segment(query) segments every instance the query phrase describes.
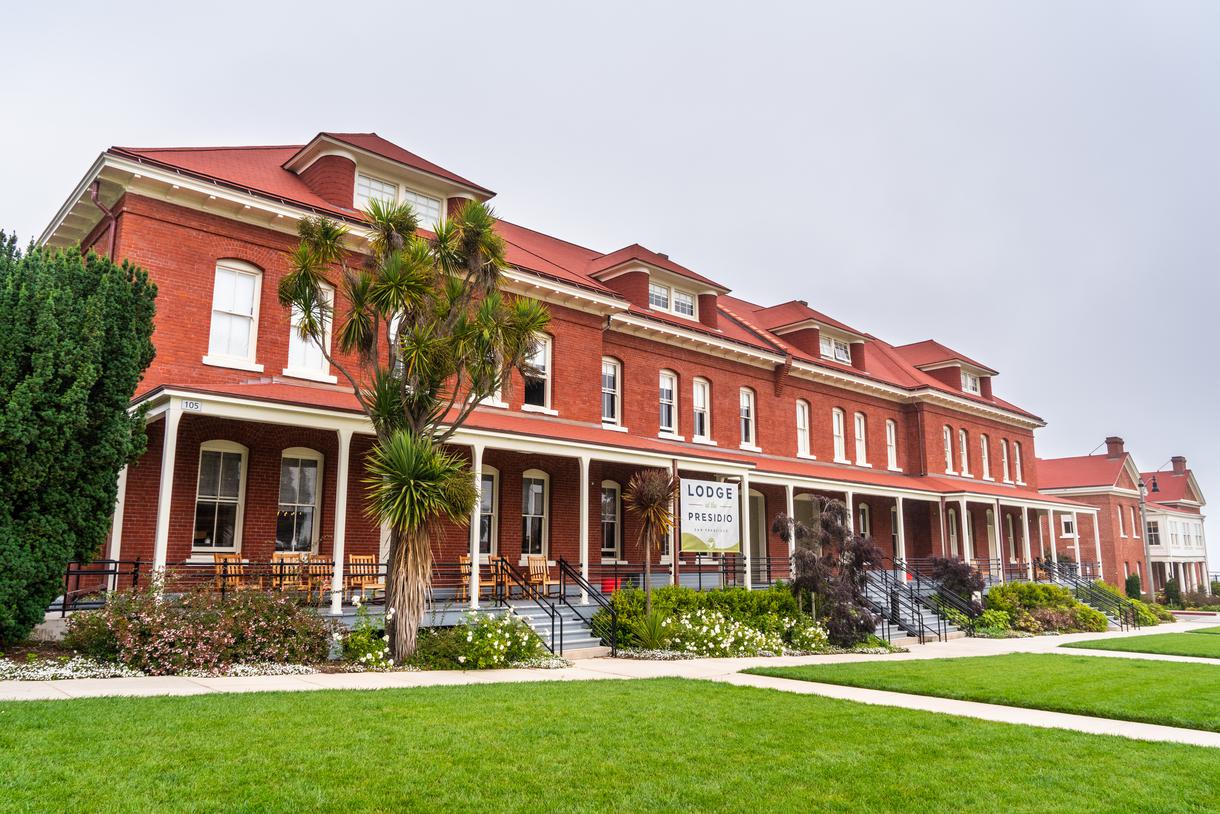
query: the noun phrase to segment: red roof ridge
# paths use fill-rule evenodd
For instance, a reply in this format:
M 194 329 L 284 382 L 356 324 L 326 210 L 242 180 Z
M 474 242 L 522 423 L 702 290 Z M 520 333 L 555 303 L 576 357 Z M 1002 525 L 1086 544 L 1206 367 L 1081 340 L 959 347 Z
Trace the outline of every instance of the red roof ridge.
M 126 147 L 113 144 L 109 149 L 130 152 L 194 152 L 217 151 L 246 150 L 272 150 L 299 149 L 304 145 L 294 144 L 287 144 L 283 145 L 235 145 L 229 146 L 221 145 L 199 146 L 159 147 Z
M 598 255 L 604 254 L 596 249 L 565 239 L 557 237 L 546 232 L 511 221 L 497 216 L 495 221 L 504 223 L 515 228 L 523 230 L 572 247 Z
M 777 350 L 783 350 L 788 356 L 801 355 L 793 347 L 754 325 L 748 320 L 739 315 L 725 304 L 718 302 L 718 307 L 724 314 L 754 335 L 760 340 L 770 345 Z

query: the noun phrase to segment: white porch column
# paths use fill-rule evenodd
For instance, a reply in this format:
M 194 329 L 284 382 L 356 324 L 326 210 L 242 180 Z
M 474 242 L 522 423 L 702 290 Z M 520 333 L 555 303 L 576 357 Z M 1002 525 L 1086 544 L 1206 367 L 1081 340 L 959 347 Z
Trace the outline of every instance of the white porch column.
M 115 508 L 112 514 L 112 521 L 110 535 L 107 550 L 107 558 L 111 560 L 118 560 L 121 555 L 121 542 L 124 512 L 125 496 L 128 467 L 124 466 L 118 474 Z
M 163 444 L 153 551 L 153 571 L 163 571 L 167 563 L 168 541 L 178 429 L 181 417 L 181 406 L 177 400 L 172 398 L 163 416 L 164 428 Z
M 904 510 L 904 497 L 900 495 L 896 497 L 896 545 L 895 556 L 905 563 L 907 559 L 905 541 Z
M 970 564 L 973 560 L 973 541 L 970 531 L 971 525 L 968 521 L 967 514 L 967 501 L 964 496 L 959 499 L 959 520 L 961 527 L 961 538 L 963 542 L 963 559 L 965 563 Z
M 580 483 L 579 492 L 579 551 L 581 576 L 587 583 L 589 575 L 589 511 L 590 489 L 589 477 L 590 471 L 590 456 L 584 454 L 578 458 Z M 588 604 L 588 592 L 582 587 L 581 592 L 581 604 Z M 676 562 L 678 552 L 674 548 L 672 560 Z
M 794 486 L 790 483 L 785 485 L 785 513 L 789 520 L 789 539 L 788 550 L 790 574 L 792 569 L 796 543 L 794 529 L 795 525 L 794 508 Z
M 479 608 L 480 558 L 481 497 L 482 477 L 482 461 L 484 448 L 482 444 L 471 444 L 471 470 L 476 492 L 476 500 L 471 512 L 469 542 L 470 573 L 468 577 L 469 606 L 473 609 Z
M 1032 581 L 1034 577 L 1033 568 L 1030 535 L 1029 512 L 1029 507 L 1022 507 L 1022 552 L 1027 571 L 1027 578 Z
M 1077 569 L 1079 569 L 1081 563 L 1080 548 L 1080 529 L 1077 512 L 1073 511 L 1072 516 L 1074 557 Z
M 1095 554 L 1097 565 L 1097 577 L 1099 580 L 1104 578 L 1104 569 L 1100 536 L 1099 513 L 1093 511 L 1092 518 L 1092 522 L 1094 530 L 1095 542 Z
M 994 551 L 989 548 L 989 552 L 990 558 L 994 561 L 998 560 L 1001 564 L 1001 573 L 1004 573 L 1004 567 L 1007 557 L 1002 533 L 1001 512 L 1000 502 L 997 498 L 994 502 L 993 515 L 993 533 L 992 537 L 995 547 Z
M 742 550 L 744 570 L 744 585 L 747 590 L 752 589 L 751 559 L 751 525 L 749 493 L 749 475 L 747 470 L 741 475 L 740 494 L 740 517 L 742 533 Z
M 849 528 L 853 535 L 856 531 L 854 493 L 850 491 L 845 491 L 845 501 Z
M 344 576 L 345 541 L 349 471 L 350 445 L 353 430 L 345 428 L 337 430 L 338 440 L 338 449 L 336 463 L 336 481 L 334 511 L 333 568 L 331 598 L 331 615 L 340 615 L 342 611 Z
M 939 499 L 939 505 L 938 509 L 940 530 L 940 550 L 941 556 L 947 558 L 950 553 L 949 543 L 947 533 L 947 504 L 943 497 Z
M 1058 563 L 1057 550 L 1057 544 L 1058 536 L 1054 521 L 1054 509 L 1049 509 L 1047 514 L 1048 522 L 1048 530 L 1051 544 L 1050 549 L 1052 562 Z

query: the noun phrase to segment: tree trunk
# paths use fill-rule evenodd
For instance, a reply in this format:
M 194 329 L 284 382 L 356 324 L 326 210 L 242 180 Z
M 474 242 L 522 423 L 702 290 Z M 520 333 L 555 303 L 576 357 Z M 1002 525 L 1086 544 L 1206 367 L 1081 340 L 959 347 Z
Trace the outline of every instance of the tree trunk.
M 651 583 L 650 572 L 651 550 L 651 540 L 647 540 L 644 546 L 644 584 L 646 608 L 646 614 L 651 614 Z
M 424 529 L 405 533 L 392 528 L 388 564 L 386 602 L 387 615 L 392 616 L 387 624 L 391 656 L 395 663 L 401 663 L 413 654 L 416 647 L 418 630 L 422 622 L 430 589 L 432 554 L 429 534 Z

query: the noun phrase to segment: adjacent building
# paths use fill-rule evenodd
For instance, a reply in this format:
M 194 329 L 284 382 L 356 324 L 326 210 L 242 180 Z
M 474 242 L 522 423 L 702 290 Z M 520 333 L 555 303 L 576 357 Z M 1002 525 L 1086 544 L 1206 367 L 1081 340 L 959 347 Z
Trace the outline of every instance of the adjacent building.
M 1206 504 L 1197 482 L 1184 456 L 1173 456 L 1169 470 L 1142 473 L 1141 477 L 1148 490 L 1148 500 L 1145 507 L 1146 516 L 1148 549 L 1154 586 L 1160 591 L 1168 579 L 1176 579 L 1182 591 L 1207 592 L 1210 588 L 1203 508 Z
M 1096 557 L 1099 574 L 1137 566 L 1134 555 L 1106 561 L 1081 530 L 1102 541 L 1119 515 L 1081 494 L 1048 490 L 1034 446 L 1039 416 L 999 396 L 992 367 L 933 340 L 899 346 L 829 315 L 799 290 L 783 303 L 754 303 L 661 252 L 635 244 L 604 252 L 502 220 L 509 261 L 505 289 L 546 302 L 553 321 L 535 351 L 536 373 L 479 407 L 452 442 L 470 461 L 482 496 L 468 528 L 448 527 L 436 542 L 437 560 L 544 557 L 552 568 L 563 562 L 592 579 L 639 566 L 634 520 L 623 511 L 622 490 L 634 471 L 651 466 L 741 484 L 744 551 L 727 561 L 665 552 L 658 573 L 683 582 L 710 570 L 754 585 L 787 575 L 789 549 L 769 529 L 776 514 L 809 516 L 816 496 L 846 500 L 856 528 L 912 567 L 935 555 L 974 561 L 994 579 L 1030 574 L 1036 557 Z M 360 208 L 373 198 L 409 202 L 429 225 L 471 200 L 495 202 L 493 191 L 371 133 L 320 133 L 300 145 L 203 148 L 109 148 L 96 159 L 40 239 L 53 247 L 77 244 L 146 267 L 159 288 L 154 341 L 158 352 L 134 401 L 147 411 L 148 451 L 124 471 L 107 556 L 167 568 L 206 565 L 222 552 L 260 563 L 285 550 L 334 558 L 336 586 L 350 557 L 382 554 L 384 535 L 365 515 L 362 463 L 373 435 L 350 390 L 316 349 L 301 341 L 275 295 L 302 217 L 322 214 L 351 226 L 353 251 L 365 248 Z M 1190 514 L 1189 490 L 1165 512 Z M 1172 521 L 1160 521 L 1168 565 Z

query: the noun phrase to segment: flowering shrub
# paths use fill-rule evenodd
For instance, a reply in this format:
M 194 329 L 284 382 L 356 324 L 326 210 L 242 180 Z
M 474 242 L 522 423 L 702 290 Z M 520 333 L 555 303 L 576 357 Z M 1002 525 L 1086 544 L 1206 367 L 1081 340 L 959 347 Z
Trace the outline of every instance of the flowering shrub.
M 356 623 L 346 637 L 342 638 L 343 656 L 346 661 L 369 670 L 381 670 L 390 669 L 393 665 L 387 636 L 384 632 L 384 623 L 378 625 L 373 622 L 367 608 L 357 595 L 354 600 L 357 610 Z M 385 623 L 393 619 L 394 608 L 388 608 L 385 615 Z
M 29 681 L 91 678 L 139 677 L 145 674 L 118 664 L 102 662 L 83 656 L 58 659 L 30 659 L 23 663 L 0 658 L 0 680 L 18 680 Z
M 524 620 L 510 613 L 498 616 L 471 611 L 465 614 L 463 624 L 450 628 L 436 628 L 421 630 L 417 649 L 410 662 L 416 666 L 428 669 L 490 669 L 535 664 L 545 650 L 542 641 Z
M 730 618 L 718 610 L 699 609 L 688 613 L 680 613 L 671 618 L 668 623 L 670 647 L 677 651 L 703 657 L 755 656 L 763 653 L 780 654 L 783 649 L 783 639 L 777 632 L 765 632 Z
M 116 662 L 151 675 L 177 674 L 189 670 L 218 673 L 235 664 L 281 663 L 304 664 L 323 661 L 328 655 L 335 624 L 296 604 L 292 597 L 283 594 L 246 591 L 235 592 L 224 598 L 202 587 L 179 595 L 166 594 L 155 584 L 142 589 L 116 592 L 102 609 L 74 614 L 70 619 L 64 641 L 65 645 L 95 660 Z

